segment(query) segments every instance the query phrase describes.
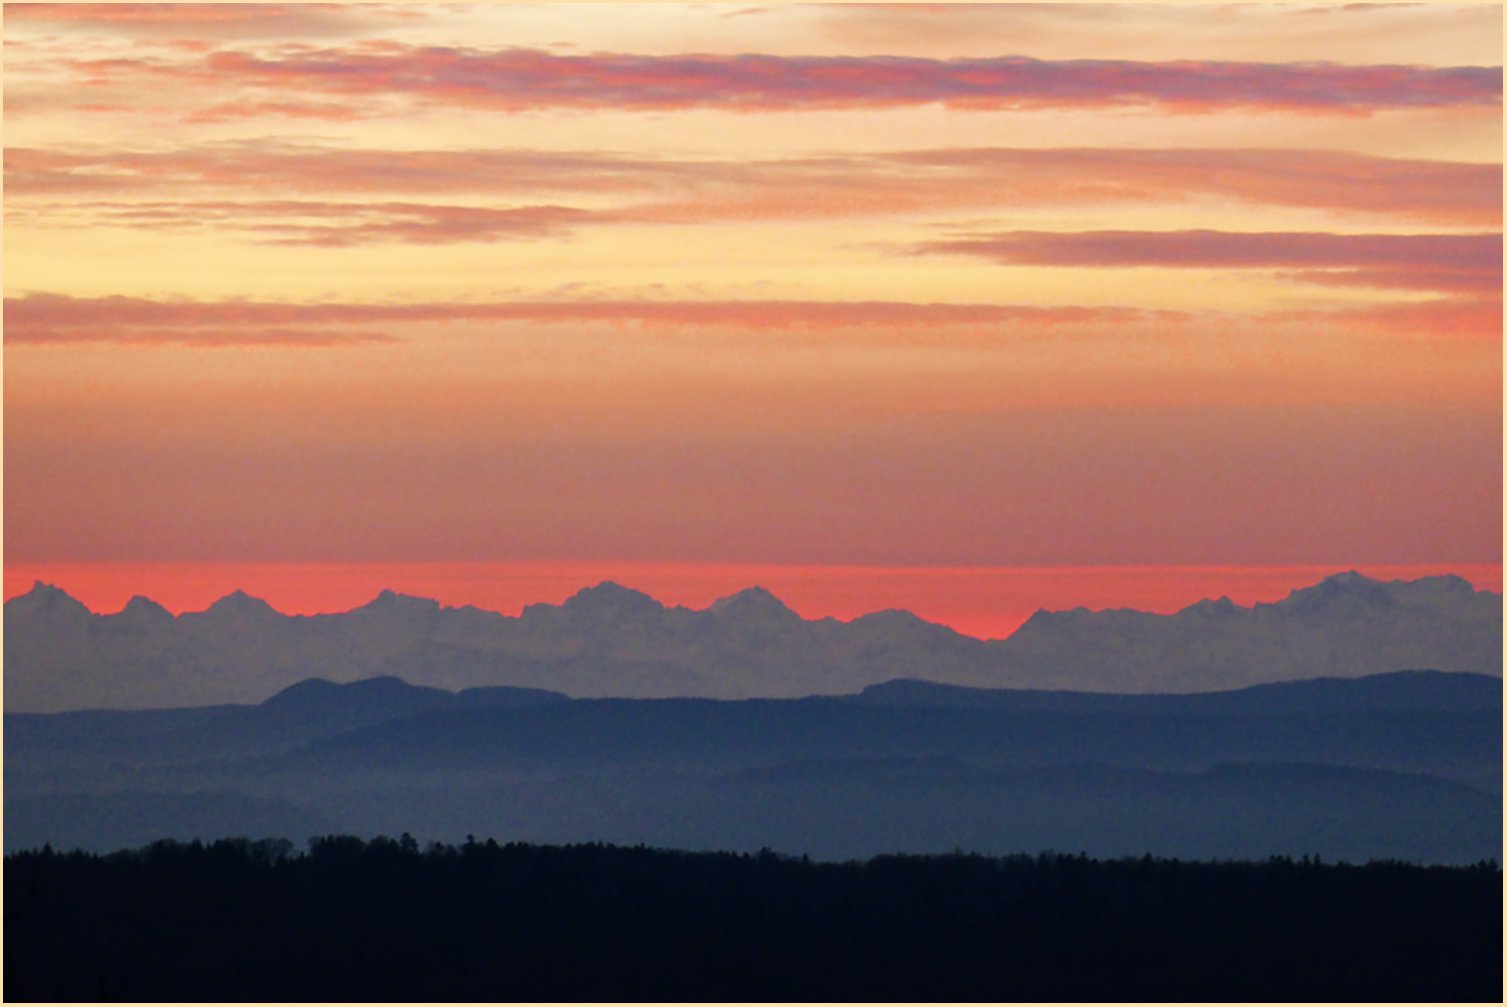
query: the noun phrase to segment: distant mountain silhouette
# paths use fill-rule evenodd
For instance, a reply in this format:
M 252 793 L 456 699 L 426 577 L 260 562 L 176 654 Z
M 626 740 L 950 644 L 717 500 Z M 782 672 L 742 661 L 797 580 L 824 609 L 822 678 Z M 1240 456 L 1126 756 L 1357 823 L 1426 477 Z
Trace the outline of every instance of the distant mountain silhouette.
M 566 694 L 545 690 L 506 686 L 469 688 L 457 694 L 434 687 L 412 685 L 394 676 L 381 676 L 340 685 L 323 679 L 308 679 L 288 687 L 259 705 L 260 710 L 269 713 L 354 726 L 397 718 L 430 709 L 480 706 L 514 708 L 568 700 Z
M 296 683 L 257 705 L 231 704 L 207 707 L 135 711 L 88 710 L 46 715 L 5 713 L 6 753 L 13 769 L 100 764 L 146 766 L 280 753 L 317 739 L 434 710 L 513 709 L 569 700 L 564 694 L 526 688 L 484 687 L 454 692 L 409 684 L 392 676 L 382 676 L 342 685 L 317 678 Z
M 1328 713 L 1379 710 L 1428 710 L 1470 712 L 1500 712 L 1503 702 L 1503 679 L 1482 674 L 1427 671 L 1401 671 L 1353 679 L 1325 678 L 1259 685 L 1237 690 L 1179 694 L 1122 694 L 1064 691 L 979 689 L 914 680 L 896 680 L 865 688 L 855 701 L 880 705 L 961 707 L 1024 711 L 1182 713 Z
M 551 842 L 602 840 L 695 848 L 757 849 L 767 845 L 841 859 L 890 851 L 1087 849 L 1101 855 L 1258 856 L 1276 852 L 1468 862 L 1494 853 L 1501 843 L 1502 683 L 1491 676 L 1406 671 L 1354 680 L 1314 680 L 1187 696 L 972 690 L 911 681 L 890 682 L 851 696 L 791 700 L 585 699 L 527 689 L 481 688 L 454 693 L 385 676 L 341 685 L 322 680 L 301 681 L 256 706 L 4 715 L 6 846 L 72 843 L 106 851 L 164 836 L 207 839 L 257 829 L 337 828 L 362 834 L 465 836 L 468 832 Z
M 342 614 L 288 617 L 238 590 L 201 612 L 173 616 L 145 598 L 136 598 L 119 613 L 97 616 L 59 589 L 43 584 L 5 604 L 6 709 L 40 711 L 93 708 L 141 708 L 257 702 L 307 677 L 343 682 L 385 675 L 444 690 L 501 685 L 552 690 L 578 697 L 784 697 L 849 693 L 901 677 L 976 688 L 1066 689 L 1120 693 L 1187 693 L 1325 676 L 1346 678 L 1412 668 L 1502 674 L 1502 597 L 1450 576 L 1384 583 L 1346 572 L 1271 604 L 1240 607 L 1227 599 L 1205 600 L 1168 616 L 1126 610 L 1038 612 L 1007 640 L 977 640 L 902 611 L 877 612 L 849 621 L 803 619 L 762 587 L 742 591 L 701 610 L 664 606 L 646 594 L 609 582 L 579 592 L 560 605 L 530 604 L 518 618 L 384 591 L 368 604 Z

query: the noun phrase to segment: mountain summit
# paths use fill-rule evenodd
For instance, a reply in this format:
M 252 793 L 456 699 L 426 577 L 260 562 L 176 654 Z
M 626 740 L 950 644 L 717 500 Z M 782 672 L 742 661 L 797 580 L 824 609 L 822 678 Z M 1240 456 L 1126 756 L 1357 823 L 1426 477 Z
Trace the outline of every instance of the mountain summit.
M 769 591 L 761 587 L 755 586 L 717 600 L 708 608 L 709 612 L 723 619 L 739 619 L 749 622 L 768 624 L 791 624 L 803 621 L 800 616 Z
M 5 618 L 8 623 L 11 619 L 34 620 L 53 622 L 79 622 L 87 619 L 92 614 L 86 606 L 55 586 L 37 580 L 30 591 L 4 603 Z
M 622 618 L 658 614 L 664 610 L 664 606 L 649 595 L 620 585 L 609 580 L 592 587 L 583 589 L 565 601 L 562 607 L 565 612 L 575 617 L 611 620 Z
M 252 597 L 240 589 L 214 602 L 204 614 L 223 617 L 252 618 L 262 618 L 281 615 L 264 600 Z

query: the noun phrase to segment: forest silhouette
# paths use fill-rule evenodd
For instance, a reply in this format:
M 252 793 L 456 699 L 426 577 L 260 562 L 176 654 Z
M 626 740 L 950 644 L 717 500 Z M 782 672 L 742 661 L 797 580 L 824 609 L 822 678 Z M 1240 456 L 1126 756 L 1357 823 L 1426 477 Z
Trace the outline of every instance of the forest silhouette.
M 1261 861 L 1193 862 L 1153 858 L 1098 860 L 1082 855 L 893 855 L 833 864 L 774 854 L 697 853 L 605 845 L 543 846 L 492 841 L 421 845 L 407 834 L 398 839 L 328 836 L 311 840 L 305 853 L 286 840 L 165 841 L 104 856 L 42 848 L 5 857 L 5 1000 L 994 1000 L 1498 1001 L 1502 992 L 1502 872 L 1494 860 L 1465 867 L 1427 867 L 1389 860 L 1356 865 L 1279 857 Z

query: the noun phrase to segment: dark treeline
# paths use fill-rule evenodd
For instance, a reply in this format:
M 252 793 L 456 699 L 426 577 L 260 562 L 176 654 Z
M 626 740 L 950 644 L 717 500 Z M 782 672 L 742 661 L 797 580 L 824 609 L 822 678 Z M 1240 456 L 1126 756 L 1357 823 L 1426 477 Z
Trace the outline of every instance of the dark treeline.
M 164 843 L 111 855 L 30 851 L 5 857 L 4 999 L 13 1000 L 285 1001 L 752 1000 L 865 1000 L 1500 1001 L 1502 992 L 1502 874 L 1495 862 L 1457 869 L 1378 861 L 1362 866 L 1276 858 L 1263 862 L 1183 862 L 1151 858 L 1102 861 L 1082 856 L 891 856 L 840 864 L 764 854 L 690 853 L 591 844 L 561 847 L 469 842 L 458 846 L 339 836 L 312 841 L 306 854 L 283 840 Z

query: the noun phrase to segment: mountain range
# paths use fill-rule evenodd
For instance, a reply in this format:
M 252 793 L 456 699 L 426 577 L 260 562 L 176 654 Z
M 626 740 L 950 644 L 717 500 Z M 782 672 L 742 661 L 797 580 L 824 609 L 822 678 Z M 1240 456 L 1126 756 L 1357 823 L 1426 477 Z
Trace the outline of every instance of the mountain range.
M 1355 679 L 1306 680 L 1212 693 L 1137 695 L 963 688 L 911 681 L 884 683 L 851 695 L 778 700 L 574 699 L 548 691 L 497 687 L 449 691 L 384 677 L 341 685 L 317 679 L 298 683 L 261 703 L 157 710 L 4 715 L 5 849 L 42 845 L 111 851 L 163 838 L 402 834 L 457 841 L 468 834 L 541 842 L 603 841 L 691 849 L 778 849 L 838 860 L 889 852 L 1086 850 L 1101 856 L 1262 857 L 1274 853 L 1466 863 L 1499 855 L 1501 843 L 1502 679 L 1469 673 L 1399 672 Z
M 608 582 L 581 591 L 560 605 L 530 604 L 518 617 L 383 591 L 374 601 L 346 613 L 289 616 L 238 590 L 201 612 L 172 613 L 147 598 L 136 596 L 117 614 L 97 615 L 62 590 L 42 583 L 4 604 L 5 706 L 10 711 L 50 712 L 93 708 L 133 709 L 257 702 L 307 677 L 343 682 L 385 675 L 443 689 L 507 686 L 555 690 L 577 698 L 779 698 L 848 693 L 901 677 L 976 688 L 1067 689 L 1124 693 L 1208 691 L 1321 676 L 1349 677 L 1414 668 L 1502 674 L 1502 597 L 1451 575 L 1383 583 L 1352 572 L 1337 574 L 1274 603 L 1242 607 L 1225 598 L 1202 601 L 1169 616 L 1129 610 L 1038 612 L 1004 640 L 977 640 L 897 609 L 846 620 L 804 619 L 763 588 L 748 588 L 700 610 L 665 606 L 643 593 Z

